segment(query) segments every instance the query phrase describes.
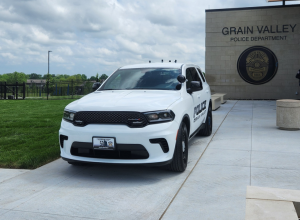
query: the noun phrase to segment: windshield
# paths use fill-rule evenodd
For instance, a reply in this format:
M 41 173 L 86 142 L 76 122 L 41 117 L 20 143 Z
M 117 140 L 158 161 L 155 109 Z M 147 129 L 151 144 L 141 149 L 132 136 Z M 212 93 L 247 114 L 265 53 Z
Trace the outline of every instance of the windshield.
M 176 90 L 176 86 L 179 82 L 178 83 L 177 76 L 181 73 L 181 69 L 159 68 L 139 68 L 135 69 L 120 69 L 115 72 L 104 84 L 98 91 L 103 90 L 114 90 L 137 89 L 143 89 L 164 90 Z

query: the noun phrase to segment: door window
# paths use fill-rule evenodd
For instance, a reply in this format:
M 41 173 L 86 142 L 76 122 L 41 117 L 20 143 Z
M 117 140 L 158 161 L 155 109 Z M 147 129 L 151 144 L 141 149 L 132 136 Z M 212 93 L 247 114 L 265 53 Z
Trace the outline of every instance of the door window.
M 206 81 L 204 76 L 200 69 L 198 67 L 197 69 L 204 83 Z
M 193 81 L 197 81 L 201 83 L 201 81 L 197 72 L 195 68 L 189 68 L 192 74 Z
M 196 81 L 200 82 L 201 85 L 202 83 L 197 72 L 195 68 L 191 67 L 189 68 L 187 68 L 186 71 L 186 80 L 187 78 L 186 87 L 187 91 L 190 87 L 191 83 L 191 81 Z
M 187 78 L 186 85 L 186 86 L 187 91 L 190 87 L 191 83 L 192 80 L 193 82 L 192 72 L 191 74 L 190 68 L 187 68 L 186 71 L 186 80 Z

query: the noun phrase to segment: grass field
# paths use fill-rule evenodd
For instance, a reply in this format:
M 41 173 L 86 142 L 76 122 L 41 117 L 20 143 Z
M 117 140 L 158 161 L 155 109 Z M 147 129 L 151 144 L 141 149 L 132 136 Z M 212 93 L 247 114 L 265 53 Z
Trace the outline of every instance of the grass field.
M 74 100 L 0 100 L 0 168 L 18 168 L 33 169 L 59 158 L 60 152 L 59 145 L 58 132 L 62 118 L 65 106 Z

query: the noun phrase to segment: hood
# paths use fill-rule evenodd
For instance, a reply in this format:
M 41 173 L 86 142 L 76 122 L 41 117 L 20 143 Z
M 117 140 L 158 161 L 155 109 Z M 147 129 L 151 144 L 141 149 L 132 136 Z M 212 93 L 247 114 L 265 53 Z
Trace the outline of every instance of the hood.
M 66 109 L 77 111 L 130 111 L 145 112 L 150 111 L 163 110 L 168 109 L 169 106 L 180 98 L 180 91 L 154 90 L 112 90 L 110 91 L 98 91 L 90 94 L 78 100 L 73 102 L 66 106 Z

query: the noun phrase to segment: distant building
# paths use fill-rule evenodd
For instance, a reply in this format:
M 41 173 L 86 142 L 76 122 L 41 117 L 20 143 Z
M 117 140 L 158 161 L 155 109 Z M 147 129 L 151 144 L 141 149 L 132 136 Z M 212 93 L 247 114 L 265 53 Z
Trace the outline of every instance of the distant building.
M 46 84 L 46 79 L 27 79 L 26 85 L 29 85 L 27 86 L 32 87 L 34 85 L 37 87 L 44 87 Z

